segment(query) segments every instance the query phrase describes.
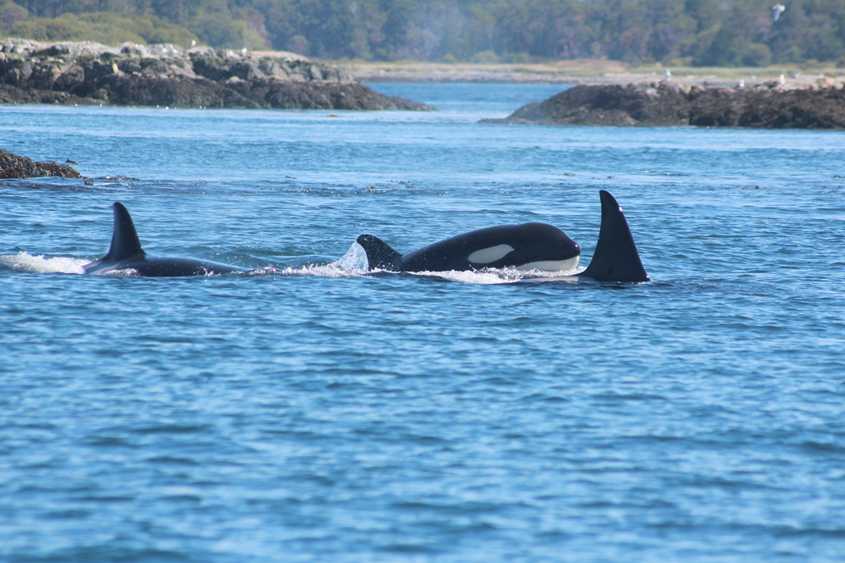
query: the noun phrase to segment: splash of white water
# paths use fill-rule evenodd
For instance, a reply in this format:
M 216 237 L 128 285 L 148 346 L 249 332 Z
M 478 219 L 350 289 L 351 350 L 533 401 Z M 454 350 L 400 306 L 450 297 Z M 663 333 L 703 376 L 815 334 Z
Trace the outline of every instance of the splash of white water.
M 4 266 L 11 269 L 36 273 L 51 273 L 84 274 L 83 266 L 91 260 L 68 257 L 48 257 L 40 255 L 32 255 L 24 251 L 22 251 L 15 255 L 0 255 L 0 265 Z

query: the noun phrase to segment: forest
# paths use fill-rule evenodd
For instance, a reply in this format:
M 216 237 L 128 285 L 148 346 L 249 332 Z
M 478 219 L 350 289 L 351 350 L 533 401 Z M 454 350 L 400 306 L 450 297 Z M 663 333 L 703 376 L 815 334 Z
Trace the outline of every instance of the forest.
M 835 62 L 845 67 L 845 0 L 339 0 L 0 0 L 0 36 L 55 40 L 93 40 L 116 45 L 124 41 L 189 43 L 196 41 L 217 47 L 289 50 L 311 56 L 335 59 L 525 62 L 558 59 L 611 59 L 633 64 L 659 63 L 705 66 L 763 66 L 775 63 Z

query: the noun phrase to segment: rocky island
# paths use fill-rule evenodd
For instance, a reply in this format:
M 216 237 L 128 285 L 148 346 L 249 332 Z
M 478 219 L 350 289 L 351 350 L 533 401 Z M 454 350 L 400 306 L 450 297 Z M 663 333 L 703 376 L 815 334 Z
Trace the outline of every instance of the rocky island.
M 144 45 L 127 43 L 116 48 L 90 42 L 45 43 L 21 39 L 0 42 L 0 103 L 101 104 L 213 108 L 347 109 L 354 110 L 426 110 L 428 106 L 400 98 L 382 95 L 372 90 L 337 68 L 291 54 L 258 54 L 204 47 L 185 49 L 170 44 Z
M 80 174 L 71 166 L 60 164 L 53 162 L 36 162 L 29 158 L 16 155 L 1 149 L 0 150 L 0 179 L 21 178 L 44 177 L 51 176 L 69 178 L 81 178 Z
M 607 85 L 579 85 L 564 91 L 542 102 L 527 104 L 503 120 L 486 120 L 494 122 L 557 124 L 587 124 L 620 126 L 639 125 L 683 125 L 719 127 L 843 129 L 845 125 L 845 86 L 838 87 L 822 85 L 805 88 L 785 89 L 777 81 L 747 88 L 737 87 L 678 86 L 670 81 L 650 84 Z

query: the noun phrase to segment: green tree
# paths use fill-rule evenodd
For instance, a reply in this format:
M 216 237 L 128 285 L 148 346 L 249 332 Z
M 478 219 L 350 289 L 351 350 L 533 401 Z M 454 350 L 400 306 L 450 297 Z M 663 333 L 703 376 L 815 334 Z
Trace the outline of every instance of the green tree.
M 112 32 L 96 23 L 107 19 L 104 14 L 133 18 L 155 17 L 213 45 L 232 47 L 247 46 L 297 50 L 321 57 L 404 58 L 437 59 L 448 57 L 466 60 L 482 56 L 486 60 L 603 57 L 630 62 L 665 61 L 687 56 L 697 64 L 720 65 L 777 62 L 799 62 L 809 58 L 830 62 L 845 58 L 845 0 L 789 0 L 780 21 L 773 23 L 770 0 L 167 0 L 0 0 L 0 29 L 8 34 L 11 28 L 34 37 L 86 37 L 86 32 L 107 38 Z M 114 37 L 154 37 L 151 33 L 114 20 Z M 84 19 L 93 14 L 97 21 Z
M 15 25 L 29 17 L 29 12 L 23 7 L 16 4 L 10 0 L 5 0 L 0 3 L 0 30 L 10 31 Z

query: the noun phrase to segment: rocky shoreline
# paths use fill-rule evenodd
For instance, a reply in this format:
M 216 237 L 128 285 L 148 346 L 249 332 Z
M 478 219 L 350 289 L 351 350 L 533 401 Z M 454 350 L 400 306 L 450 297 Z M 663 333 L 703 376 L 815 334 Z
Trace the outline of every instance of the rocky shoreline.
M 0 149 L 0 179 L 22 178 L 45 177 L 50 177 L 79 178 L 82 176 L 73 167 L 53 162 L 36 162 L 29 158 L 13 154 L 4 150 Z
M 794 128 L 819 129 L 845 129 L 845 86 L 814 87 L 799 89 L 784 89 L 777 81 L 749 88 L 717 88 L 679 86 L 670 82 L 646 84 L 608 85 L 580 85 L 564 91 L 542 102 L 527 104 L 503 120 L 485 120 L 489 122 L 628 126 L 635 125 L 686 125 L 712 127 Z
M 346 73 L 332 66 L 291 55 L 273 56 L 253 54 L 249 52 L 202 48 L 184 49 L 171 45 L 149 45 L 125 44 L 118 49 L 91 42 L 47 43 L 18 39 L 0 42 L 0 103 L 99 104 L 213 108 L 341 109 L 356 110 L 428 110 L 426 105 L 401 98 L 382 95 L 359 83 Z

